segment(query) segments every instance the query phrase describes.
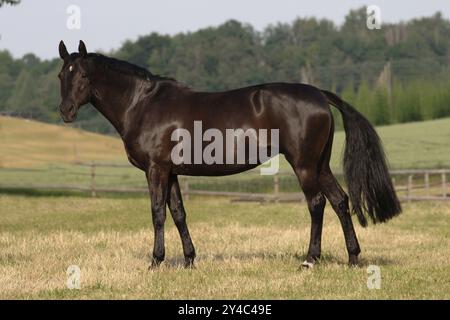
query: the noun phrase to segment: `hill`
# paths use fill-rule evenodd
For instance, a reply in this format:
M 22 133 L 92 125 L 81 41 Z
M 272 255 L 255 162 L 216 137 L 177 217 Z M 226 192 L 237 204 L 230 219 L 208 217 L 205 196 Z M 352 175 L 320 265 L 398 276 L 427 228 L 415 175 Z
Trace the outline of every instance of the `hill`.
M 377 127 L 377 131 L 382 139 L 390 166 L 395 169 L 418 168 L 437 168 L 450 167 L 450 118 L 419 122 Z M 333 147 L 332 168 L 341 168 L 340 159 L 344 138 L 344 132 L 341 131 L 336 133 Z
M 126 162 L 126 157 L 122 143 L 119 139 L 112 137 L 88 132 L 67 126 L 52 125 L 39 122 L 10 117 L 0 116 L 0 167 L 7 168 L 26 168 L 44 166 L 52 163 L 69 164 L 79 162 L 91 161 Z

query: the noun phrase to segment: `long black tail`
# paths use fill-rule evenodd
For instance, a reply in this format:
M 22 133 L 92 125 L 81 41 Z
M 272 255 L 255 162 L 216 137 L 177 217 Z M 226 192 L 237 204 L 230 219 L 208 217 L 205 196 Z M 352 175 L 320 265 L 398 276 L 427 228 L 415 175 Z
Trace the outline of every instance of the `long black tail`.
M 364 212 L 366 212 L 374 223 L 384 222 L 397 215 L 401 212 L 401 207 L 393 186 L 386 162 L 384 153 L 379 136 L 373 127 L 367 119 L 350 105 L 344 101 L 334 93 L 328 91 L 322 90 L 329 103 L 337 108 L 342 113 L 346 137 L 346 143 L 344 157 L 344 172 L 353 212 L 357 215 L 359 221 L 362 226 L 367 226 L 367 220 Z

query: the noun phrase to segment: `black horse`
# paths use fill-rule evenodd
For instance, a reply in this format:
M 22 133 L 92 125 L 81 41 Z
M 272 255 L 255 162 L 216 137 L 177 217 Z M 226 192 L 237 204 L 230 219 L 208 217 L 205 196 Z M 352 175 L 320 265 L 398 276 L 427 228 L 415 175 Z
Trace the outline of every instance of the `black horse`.
M 367 226 L 367 214 L 374 223 L 387 221 L 402 211 L 391 181 L 379 137 L 370 123 L 356 110 L 333 93 L 306 84 L 272 83 L 248 87 L 225 92 L 197 92 L 172 79 L 155 75 L 144 69 L 123 61 L 88 52 L 84 43 L 80 40 L 78 53 L 69 54 L 62 40 L 59 45 L 59 53 L 64 62 L 60 74 L 62 101 L 59 108 L 63 122 L 73 122 L 80 107 L 89 102 L 110 121 L 122 138 L 130 162 L 146 173 L 151 199 L 151 211 L 155 234 L 152 267 L 156 267 L 165 259 L 164 226 L 168 206 L 181 237 L 186 267 L 194 266 L 195 250 L 186 223 L 186 217 L 177 176 L 182 175 L 205 176 L 217 176 L 239 173 L 255 167 L 260 163 L 230 164 L 175 164 L 170 155 L 175 143 L 170 136 L 178 127 L 193 132 L 194 121 L 202 121 L 203 129 L 214 128 L 222 132 L 229 128 L 279 129 L 279 153 L 283 154 L 292 167 L 306 197 L 312 223 L 309 249 L 303 266 L 312 267 L 314 262 L 320 258 L 323 217 L 326 197 L 330 202 L 341 223 L 349 256 L 349 265 L 356 265 L 360 249 L 349 210 L 349 198 L 352 204 L 352 209 L 362 226 Z M 336 107 L 342 113 L 346 135 L 346 144 L 344 156 L 344 170 L 349 192 L 348 197 L 333 175 L 329 166 L 334 130 L 333 119 L 329 105 Z

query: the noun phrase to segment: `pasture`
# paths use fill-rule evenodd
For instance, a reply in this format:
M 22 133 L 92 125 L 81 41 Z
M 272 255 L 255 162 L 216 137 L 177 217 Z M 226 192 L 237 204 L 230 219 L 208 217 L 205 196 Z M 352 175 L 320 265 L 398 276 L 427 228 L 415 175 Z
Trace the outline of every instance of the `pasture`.
M 0 298 L 75 299 L 107 298 L 168 299 L 242 299 L 270 298 L 277 299 L 450 299 L 450 209 L 447 203 L 422 203 L 404 204 L 404 214 L 386 224 L 357 229 L 362 249 L 360 268 L 346 267 L 347 258 L 343 235 L 337 218 L 327 205 L 325 217 L 322 261 L 311 270 L 297 269 L 307 250 L 309 235 L 309 216 L 305 204 L 278 204 L 230 203 L 229 199 L 192 197 L 186 204 L 190 229 L 198 256 L 195 270 L 182 269 L 183 260 L 180 238 L 169 216 L 166 225 L 166 260 L 159 271 L 148 271 L 153 235 L 147 197 L 124 198 L 116 197 L 90 198 L 81 194 L 69 197 L 38 194 L 31 196 L 2 194 L 0 198 L 2 211 L 0 221 Z M 66 286 L 66 270 L 71 265 L 78 265 L 81 270 L 81 290 L 69 290 Z M 381 288 L 369 290 L 366 285 L 369 264 L 381 267 Z
M 306 254 L 309 237 L 310 219 L 305 203 L 231 203 L 229 198 L 191 196 L 186 202 L 189 226 L 198 255 L 195 271 L 182 269 L 183 259 L 180 239 L 169 214 L 166 223 L 166 260 L 159 271 L 147 271 L 153 239 L 149 200 L 147 195 L 121 195 L 101 194 L 95 199 L 88 194 L 73 192 L 18 191 L 3 188 L 0 193 L 0 298 L 9 299 L 49 298 L 78 299 L 104 298 L 173 299 L 220 298 L 329 299 L 413 299 L 450 298 L 450 208 L 447 202 L 403 203 L 404 213 L 387 224 L 372 226 L 366 229 L 356 226 L 362 250 L 360 268 L 346 267 L 347 257 L 342 230 L 335 214 L 327 204 L 325 216 L 322 261 L 311 270 L 298 269 Z M 77 183 L 86 178 L 69 174 L 73 163 L 87 161 L 124 163 L 126 159 L 122 144 L 118 139 L 84 132 L 73 128 L 49 125 L 0 116 L 0 185 L 55 182 Z M 450 161 L 450 119 L 377 128 L 385 144 L 392 168 L 447 168 Z M 381 267 L 382 284 L 380 289 L 369 290 L 366 285 L 369 264 Z M 68 290 L 66 270 L 72 264 L 81 268 L 81 290 Z M 339 161 L 344 132 L 336 132 L 332 163 L 334 168 L 342 168 Z M 119 173 L 145 185 L 144 174 L 134 169 L 125 169 Z M 106 175 L 100 183 L 111 186 L 118 182 Z M 24 168 L 30 171 L 14 172 L 13 168 Z M 57 166 L 47 172 L 33 171 Z M 245 173 L 233 179 L 247 179 Z

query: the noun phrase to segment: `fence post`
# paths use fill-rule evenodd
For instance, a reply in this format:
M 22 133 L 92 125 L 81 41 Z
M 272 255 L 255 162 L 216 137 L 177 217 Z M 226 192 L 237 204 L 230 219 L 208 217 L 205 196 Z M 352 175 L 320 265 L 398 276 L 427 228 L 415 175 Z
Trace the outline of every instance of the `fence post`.
M 429 188 L 430 190 L 429 177 L 429 173 L 427 172 L 425 172 L 424 177 L 425 186 L 426 192 L 426 196 L 429 197 L 430 193 L 430 192 Z
M 413 186 L 413 175 L 409 175 L 408 177 L 407 186 L 407 202 L 411 202 L 411 196 L 412 196 L 411 194 Z
M 274 177 L 274 194 L 275 202 L 278 202 L 279 200 L 279 178 L 278 174 L 275 174 Z
M 189 183 L 187 178 L 185 178 L 184 181 L 184 196 L 186 200 L 189 200 Z
M 444 199 L 447 197 L 447 190 L 446 177 L 446 173 L 445 171 L 441 174 L 442 190 L 442 195 Z
M 91 165 L 91 195 L 92 197 L 96 197 L 96 183 L 95 179 L 96 173 L 96 167 L 95 162 L 92 162 Z

